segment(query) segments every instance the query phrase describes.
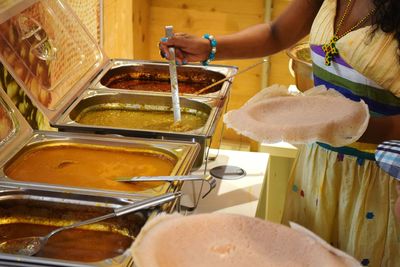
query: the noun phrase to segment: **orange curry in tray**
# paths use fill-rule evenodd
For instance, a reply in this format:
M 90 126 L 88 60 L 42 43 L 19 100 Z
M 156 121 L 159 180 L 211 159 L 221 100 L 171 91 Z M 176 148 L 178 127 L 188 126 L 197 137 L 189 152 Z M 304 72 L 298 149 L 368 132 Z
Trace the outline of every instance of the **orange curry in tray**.
M 5 168 L 4 173 L 11 179 L 20 181 L 44 183 L 68 186 L 133 192 L 149 190 L 156 192 L 165 191 L 169 184 L 165 183 L 150 182 L 126 183 L 114 181 L 115 178 L 137 176 L 147 176 L 170 175 L 177 161 L 178 160 L 167 154 L 153 150 L 138 149 L 119 147 L 108 147 L 92 145 L 86 145 L 70 143 L 54 143 L 50 144 L 35 146 L 29 149 L 25 149 L 10 161 Z

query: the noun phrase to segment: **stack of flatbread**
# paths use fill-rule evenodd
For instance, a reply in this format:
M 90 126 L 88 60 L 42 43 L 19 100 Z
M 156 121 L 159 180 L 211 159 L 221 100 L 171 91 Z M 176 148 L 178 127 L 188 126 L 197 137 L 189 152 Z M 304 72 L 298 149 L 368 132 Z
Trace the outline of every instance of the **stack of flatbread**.
M 369 119 L 368 107 L 362 100 L 358 102 L 347 99 L 335 90 L 328 90 L 323 86 L 316 87 L 308 90 L 303 94 L 292 95 L 285 86 L 274 85 L 266 88 L 249 100 L 244 106 L 239 109 L 228 112 L 224 117 L 224 121 L 228 128 L 232 128 L 242 135 L 249 137 L 259 142 L 274 143 L 282 141 L 288 142 L 294 144 L 304 144 L 318 141 L 329 144 L 333 146 L 342 146 L 350 144 L 358 140 L 366 130 Z
M 186 216 L 178 215 L 163 215 L 157 217 L 146 224 L 135 241 L 133 247 L 133 254 L 135 266 L 140 267 L 262 267 L 297 267 L 301 266 L 322 267 L 360 266 L 358 262 L 353 258 L 331 246 L 300 226 L 296 225 L 300 231 L 285 226 L 246 216 L 217 213 Z

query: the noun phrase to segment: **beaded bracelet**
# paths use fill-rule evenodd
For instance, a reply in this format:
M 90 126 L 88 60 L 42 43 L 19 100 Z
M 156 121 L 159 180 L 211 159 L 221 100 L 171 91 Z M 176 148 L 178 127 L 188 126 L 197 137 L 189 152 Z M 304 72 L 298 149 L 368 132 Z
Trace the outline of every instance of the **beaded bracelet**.
M 205 66 L 209 65 L 210 62 L 215 59 L 215 56 L 217 49 L 216 50 L 217 42 L 213 35 L 208 34 L 204 34 L 203 37 L 204 38 L 209 40 L 211 46 L 211 50 L 209 56 L 206 60 L 202 61 L 201 63 Z

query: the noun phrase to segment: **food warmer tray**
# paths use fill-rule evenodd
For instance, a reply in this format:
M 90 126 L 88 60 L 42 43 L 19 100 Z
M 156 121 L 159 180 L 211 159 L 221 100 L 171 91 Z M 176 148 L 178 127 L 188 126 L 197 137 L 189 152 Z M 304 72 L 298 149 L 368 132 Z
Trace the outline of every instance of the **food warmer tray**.
M 84 220 L 111 212 L 115 208 L 143 199 L 144 198 L 134 194 L 106 194 L 94 191 L 84 193 L 80 190 L 54 186 L 25 185 L 0 182 L 0 232 L 6 231 L 8 236 L 18 235 L 21 231 L 30 232 L 34 235 L 54 228 L 70 224 L 71 222 Z M 40 253 L 33 257 L 0 253 L 0 266 L 39 266 L 98 267 L 124 267 L 133 265 L 131 246 L 135 237 L 147 220 L 162 212 L 172 212 L 177 207 L 173 203 L 128 214 L 88 226 L 80 230 L 75 230 L 58 234 L 51 239 Z M 113 240 L 113 247 L 101 242 L 88 242 L 84 240 L 80 242 L 73 242 L 74 238 L 78 239 L 82 236 L 88 239 L 102 238 L 102 240 Z M 97 244 L 101 244 L 96 253 L 92 250 Z

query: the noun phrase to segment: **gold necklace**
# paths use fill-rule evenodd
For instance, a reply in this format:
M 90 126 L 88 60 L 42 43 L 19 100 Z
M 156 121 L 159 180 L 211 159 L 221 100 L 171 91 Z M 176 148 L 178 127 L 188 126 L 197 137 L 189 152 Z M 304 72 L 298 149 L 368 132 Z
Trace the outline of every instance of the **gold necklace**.
M 323 45 L 322 48 L 325 53 L 325 65 L 330 66 L 332 60 L 335 56 L 339 54 L 338 50 L 336 47 L 336 42 L 341 38 L 347 34 L 355 29 L 363 23 L 375 12 L 375 8 L 371 10 L 368 14 L 361 19 L 353 26 L 342 34 L 338 36 L 338 33 L 344 21 L 344 20 L 348 13 L 351 5 L 352 0 L 349 0 L 347 4 L 344 12 L 343 15 L 339 21 L 338 24 L 337 28 L 332 38 L 330 39 L 329 43 Z

